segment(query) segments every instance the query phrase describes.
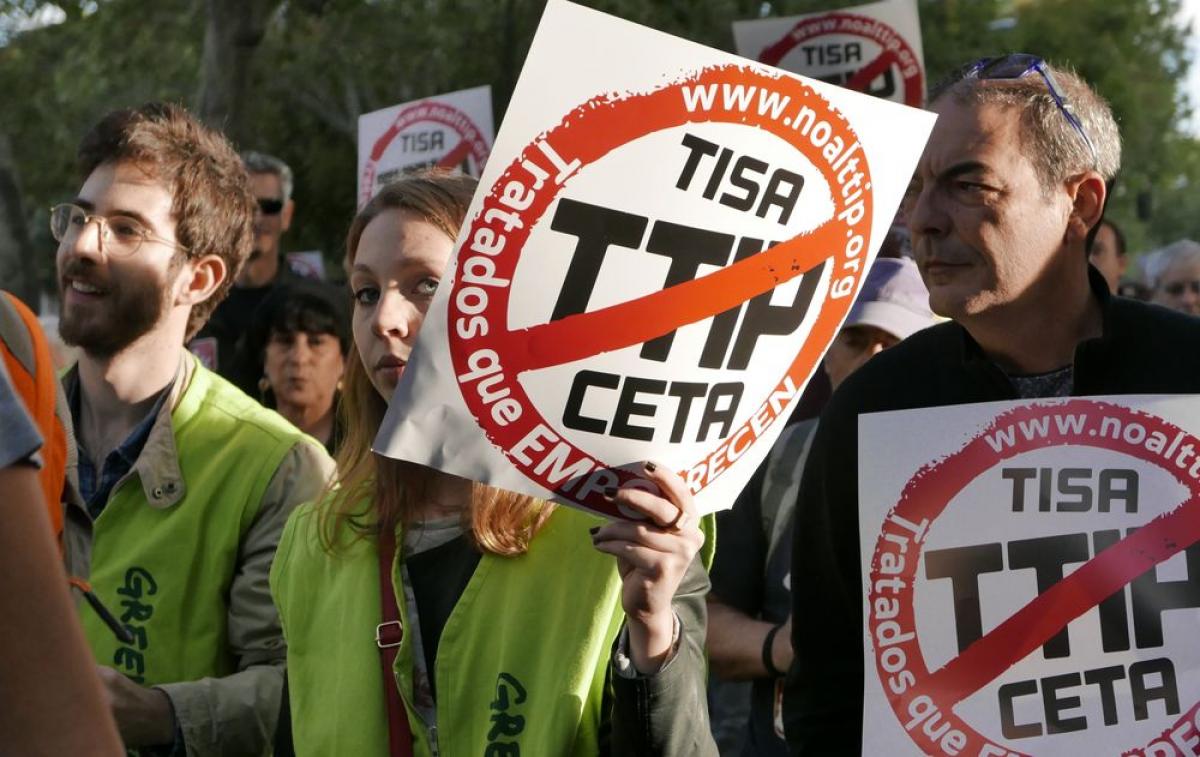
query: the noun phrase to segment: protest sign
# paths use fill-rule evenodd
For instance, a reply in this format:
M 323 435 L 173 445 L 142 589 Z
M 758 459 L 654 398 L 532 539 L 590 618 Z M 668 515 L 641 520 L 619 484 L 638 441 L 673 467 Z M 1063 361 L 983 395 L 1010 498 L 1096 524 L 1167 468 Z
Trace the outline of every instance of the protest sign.
M 394 106 L 362 115 L 358 123 L 358 206 L 362 206 L 385 184 L 404 171 L 435 164 L 448 168 L 458 168 L 471 175 L 479 176 L 490 152 L 494 132 L 493 125 L 490 86 L 482 86 Z
M 922 106 L 925 89 L 925 72 L 916 0 L 888 0 L 872 4 L 806 15 L 735 22 L 733 26 L 736 47 L 739 54 L 786 70 L 915 107 Z
M 1192 755 L 1200 745 L 1200 501 L 1200 413 L 1193 398 L 1155 396 L 1008 402 L 874 414 L 860 418 L 860 527 L 866 607 L 863 754 L 1064 755 Z
M 428 464 L 457 475 L 614 515 L 604 491 L 635 476 L 648 458 L 681 471 L 705 512 L 729 506 L 770 446 L 853 301 L 932 126 L 931 115 L 776 71 L 566 2 L 552 1 L 547 7 L 494 149 L 458 240 L 453 273 L 442 281 L 375 445 L 381 454 Z

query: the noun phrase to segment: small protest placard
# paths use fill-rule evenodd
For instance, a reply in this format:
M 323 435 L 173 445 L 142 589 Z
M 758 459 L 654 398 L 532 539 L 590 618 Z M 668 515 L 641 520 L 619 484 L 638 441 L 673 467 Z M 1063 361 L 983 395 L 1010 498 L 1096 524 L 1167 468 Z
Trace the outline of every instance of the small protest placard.
M 473 176 L 479 176 L 490 152 L 494 134 L 490 86 L 481 86 L 398 105 L 361 115 L 358 124 L 358 206 L 362 206 L 384 185 L 404 171 L 432 165 L 458 169 Z
M 736 48 L 739 54 L 773 66 L 875 96 L 916 107 L 922 106 L 925 90 L 925 75 L 918 13 L 916 0 L 887 0 L 877 3 L 806 15 L 735 22 L 733 26 Z
M 458 240 L 452 275 L 443 280 L 375 445 L 381 453 L 434 466 L 460 476 L 614 515 L 604 491 L 635 477 L 642 460 L 656 460 L 681 472 L 705 512 L 729 506 L 770 446 L 845 316 L 887 228 L 932 125 L 931 115 L 780 72 L 568 3 L 554 0 L 547 7 L 491 158 Z
M 1191 756 L 1200 745 L 1200 514 L 1200 414 L 1193 398 L 1158 396 L 1008 402 L 873 414 L 860 418 L 860 522 L 866 622 L 863 754 Z

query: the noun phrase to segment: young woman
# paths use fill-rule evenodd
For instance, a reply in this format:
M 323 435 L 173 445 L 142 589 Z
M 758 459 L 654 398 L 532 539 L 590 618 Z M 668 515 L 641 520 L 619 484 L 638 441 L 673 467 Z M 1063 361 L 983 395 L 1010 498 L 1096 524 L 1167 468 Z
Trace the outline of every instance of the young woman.
M 371 453 L 370 448 L 445 269 L 476 184 L 467 177 L 428 172 L 388 186 L 357 215 L 348 234 L 346 265 L 354 298 L 353 329 L 355 348 L 350 357 L 343 401 L 346 435 L 338 460 L 337 484 L 321 503 L 297 509 L 284 532 L 272 571 L 272 587 L 287 638 L 291 720 L 297 754 L 396 755 L 476 755 L 715 754 L 706 719 L 703 658 L 705 571 L 696 556 L 705 539 L 685 485 L 665 467 L 645 463 L 645 475 L 665 492 L 662 497 L 631 489 L 616 490 L 614 500 L 648 517 L 643 523 L 614 522 Z

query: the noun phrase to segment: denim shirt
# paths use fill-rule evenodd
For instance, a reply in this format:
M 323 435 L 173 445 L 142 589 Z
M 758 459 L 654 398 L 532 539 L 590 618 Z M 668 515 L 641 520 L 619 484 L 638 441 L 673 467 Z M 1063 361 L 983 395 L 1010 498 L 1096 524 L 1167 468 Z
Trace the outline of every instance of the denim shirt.
M 130 471 L 141 454 L 163 404 L 170 394 L 176 380 L 172 380 L 160 393 L 147 413 L 121 444 L 107 455 L 100 470 L 96 470 L 92 457 L 83 446 L 82 438 L 77 438 L 77 446 L 80 453 L 78 461 L 79 491 L 93 520 L 99 517 L 114 486 Z M 79 384 L 73 381 L 68 388 L 68 401 L 74 427 L 81 428 L 81 408 Z

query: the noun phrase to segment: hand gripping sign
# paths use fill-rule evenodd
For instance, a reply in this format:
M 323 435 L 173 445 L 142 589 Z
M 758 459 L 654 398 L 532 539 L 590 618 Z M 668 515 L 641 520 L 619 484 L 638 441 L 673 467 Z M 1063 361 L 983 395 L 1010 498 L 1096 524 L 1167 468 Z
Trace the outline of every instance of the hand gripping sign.
M 889 0 L 868 5 L 808 15 L 735 22 L 734 33 L 738 52 L 766 64 L 911 106 L 920 107 L 924 99 L 925 75 L 916 0 Z
M 1123 397 L 977 405 L 863 416 L 860 458 L 861 528 L 867 603 L 864 753 L 957 755 L 1191 755 L 1200 750 L 1200 443 L 1200 418 L 1192 399 Z M 893 442 L 901 431 L 907 440 L 902 449 Z
M 553 2 L 547 9 L 491 160 L 460 235 L 453 278 L 442 284 L 376 444 L 381 453 L 428 464 L 470 478 L 615 515 L 604 492 L 628 479 L 636 462 L 652 458 L 681 470 L 704 511 L 729 505 L 769 446 L 847 312 L 878 242 L 876 230 L 886 225 L 928 132 L 929 116 L 852 95 L 830 96 L 832 89 L 766 69 L 565 3 Z M 879 150 L 885 132 L 898 138 L 895 156 Z M 609 49 L 639 51 L 612 62 Z
M 490 87 L 484 86 L 390 107 L 362 115 L 359 119 L 359 159 L 358 206 L 362 206 L 384 185 L 406 170 L 433 165 L 450 169 L 457 168 L 473 176 L 479 176 L 490 152 L 493 131 L 492 124 Z

